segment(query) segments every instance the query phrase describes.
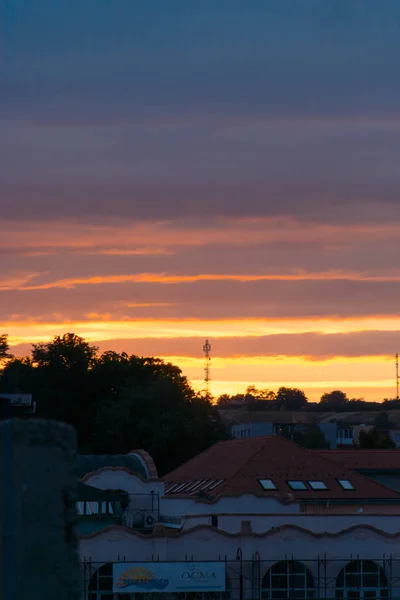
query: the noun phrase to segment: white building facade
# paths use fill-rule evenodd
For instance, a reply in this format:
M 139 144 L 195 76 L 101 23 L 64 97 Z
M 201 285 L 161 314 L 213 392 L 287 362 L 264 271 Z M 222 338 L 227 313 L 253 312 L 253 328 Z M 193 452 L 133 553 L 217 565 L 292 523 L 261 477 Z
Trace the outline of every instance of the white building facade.
M 248 599 L 331 598 L 357 600 L 400 597 L 400 493 L 340 463 L 336 453 L 335 460 L 298 447 L 276 436 L 219 444 L 160 480 L 151 467 L 146 477 L 125 467 L 105 466 L 84 476 L 84 483 L 104 491 L 123 489 L 129 496 L 119 521 L 80 536 L 80 546 L 83 574 L 84 600 L 144 600 L 175 598 L 193 600 L 228 598 Z

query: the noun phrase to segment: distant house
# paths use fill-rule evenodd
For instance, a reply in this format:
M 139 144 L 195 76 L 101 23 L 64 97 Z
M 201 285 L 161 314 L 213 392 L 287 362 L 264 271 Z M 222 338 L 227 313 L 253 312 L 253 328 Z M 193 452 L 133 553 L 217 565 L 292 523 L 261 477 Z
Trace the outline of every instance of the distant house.
M 344 449 L 358 447 L 360 431 L 369 431 L 373 428 L 376 416 L 380 412 L 336 413 L 328 413 L 305 411 L 292 412 L 288 411 L 242 411 L 233 415 L 228 422 L 233 438 L 240 439 L 270 435 L 279 435 L 284 428 L 287 432 L 303 432 L 310 423 L 316 423 L 322 432 L 331 449 L 340 448 Z M 394 429 L 387 432 L 396 445 L 400 448 L 400 429 Z M 222 417 L 226 413 L 221 412 Z
M 31 416 L 36 412 L 36 403 L 31 394 L 21 393 L 13 393 L 11 394 L 0 392 L 0 418 L 18 417 Z
M 231 425 L 231 433 L 233 438 L 239 439 L 271 435 L 280 435 L 282 431 L 303 433 L 311 423 L 317 422 L 318 426 L 324 435 L 326 440 L 331 448 L 336 448 L 338 435 L 336 423 L 321 422 L 321 413 L 278 411 L 255 412 L 249 411 L 241 414 L 238 418 L 238 422 L 233 421 Z

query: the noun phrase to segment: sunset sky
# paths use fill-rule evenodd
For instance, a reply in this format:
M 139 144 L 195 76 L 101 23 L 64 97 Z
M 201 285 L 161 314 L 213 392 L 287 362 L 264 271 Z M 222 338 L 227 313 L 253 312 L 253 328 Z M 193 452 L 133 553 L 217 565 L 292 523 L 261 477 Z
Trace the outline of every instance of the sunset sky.
M 0 121 L 0 332 L 8 333 L 14 354 L 28 353 L 31 344 L 71 330 L 105 349 L 163 357 L 179 365 L 197 390 L 202 388 L 204 339 L 212 343 L 212 392 L 237 393 L 250 384 L 275 389 L 281 385 L 301 387 L 313 401 L 324 391 L 343 388 L 349 396 L 377 400 L 395 396 L 395 353 L 400 351 L 400 1 L 394 0 L 89 0 L 10 0 L 1 23 Z

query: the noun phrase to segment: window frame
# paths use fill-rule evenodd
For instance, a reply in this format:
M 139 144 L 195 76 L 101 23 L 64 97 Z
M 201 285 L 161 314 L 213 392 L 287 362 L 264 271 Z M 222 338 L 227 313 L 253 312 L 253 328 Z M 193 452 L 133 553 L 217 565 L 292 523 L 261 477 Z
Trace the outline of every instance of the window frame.
M 344 491 L 355 491 L 355 487 L 353 485 L 350 480 L 347 479 L 337 478 L 337 481 L 341 487 Z M 351 487 L 347 487 L 347 483 L 349 486 Z M 342 484 L 345 483 L 345 485 Z
M 287 483 L 291 490 L 294 491 L 309 491 L 309 489 L 307 486 L 306 482 L 303 480 L 287 480 Z M 292 484 L 303 484 L 301 485 L 305 487 L 293 487 Z
M 307 480 L 307 484 L 308 484 L 312 491 L 327 491 L 328 489 L 328 487 L 324 481 L 320 480 Z M 322 484 L 323 487 L 317 486 L 319 487 L 314 487 L 315 484 Z
M 295 592 L 294 598 L 301 600 L 311 599 L 316 597 L 316 587 L 314 578 L 308 567 L 300 561 L 292 560 L 284 560 L 273 563 L 267 571 L 261 581 L 261 599 L 276 600 L 283 597 L 290 598 L 291 593 Z M 299 579 L 301 579 L 301 585 L 299 585 Z
M 260 484 L 264 491 L 273 491 L 278 489 L 275 483 L 272 479 L 268 478 L 263 478 L 258 480 Z M 263 482 L 268 482 L 273 485 L 271 486 L 273 487 L 264 487 Z

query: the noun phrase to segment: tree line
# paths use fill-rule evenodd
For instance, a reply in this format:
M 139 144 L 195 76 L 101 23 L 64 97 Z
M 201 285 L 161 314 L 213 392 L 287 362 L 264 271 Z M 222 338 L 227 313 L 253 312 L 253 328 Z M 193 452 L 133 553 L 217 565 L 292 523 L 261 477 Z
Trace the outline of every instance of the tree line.
M 57 336 L 47 343 L 33 344 L 30 355 L 16 358 L 10 354 L 7 335 L 0 335 L 0 393 L 31 393 L 36 403 L 36 417 L 59 420 L 72 424 L 77 430 L 79 453 L 126 453 L 135 448 L 144 448 L 152 455 L 162 475 L 218 441 L 229 439 L 229 432 L 221 416 L 222 410 L 241 404 L 248 410 L 335 411 L 383 410 L 399 407 L 399 402 L 388 400 L 382 403 L 365 402 L 361 399 L 349 399 L 343 391 L 337 390 L 323 394 L 319 404 L 309 403 L 304 392 L 296 388 L 282 387 L 276 392 L 249 386 L 244 394 L 220 396 L 215 403 L 212 398 L 195 392 L 178 367 L 159 358 L 143 357 L 110 351 L 100 353 L 98 348 L 73 333 Z M 326 441 L 316 424 L 311 424 L 305 432 L 295 434 L 283 431 L 283 435 L 306 447 L 326 447 Z M 362 439 L 363 447 L 376 447 L 380 443 L 375 432 Z M 376 423 L 376 431 L 383 428 L 384 423 Z
M 164 474 L 216 442 L 229 438 L 228 432 L 215 406 L 210 399 L 194 392 L 178 367 L 154 357 L 143 357 L 110 351 L 99 353 L 98 348 L 73 333 L 68 333 L 62 336 L 56 336 L 48 343 L 33 344 L 30 356 L 14 357 L 10 355 L 6 334 L 0 336 L 0 393 L 31 393 L 36 403 L 36 418 L 61 420 L 74 426 L 77 432 L 79 453 L 126 453 L 136 448 L 145 448 L 154 459 L 160 474 Z
M 346 412 L 387 410 L 400 408 L 400 401 L 395 399 L 385 399 L 381 402 L 376 402 L 366 401 L 362 398 L 349 398 L 345 392 L 341 390 L 335 390 L 322 394 L 319 403 L 314 402 L 310 403 L 304 391 L 296 388 L 286 387 L 280 387 L 277 392 L 269 389 L 258 389 L 254 386 L 248 386 L 245 393 L 233 395 L 223 394 L 217 400 L 217 406 L 221 409 L 228 409 L 239 405 L 244 406 L 247 410 L 268 411 L 282 410 L 299 411 Z

